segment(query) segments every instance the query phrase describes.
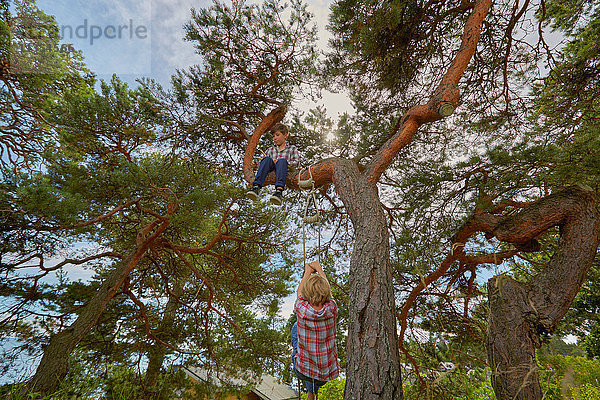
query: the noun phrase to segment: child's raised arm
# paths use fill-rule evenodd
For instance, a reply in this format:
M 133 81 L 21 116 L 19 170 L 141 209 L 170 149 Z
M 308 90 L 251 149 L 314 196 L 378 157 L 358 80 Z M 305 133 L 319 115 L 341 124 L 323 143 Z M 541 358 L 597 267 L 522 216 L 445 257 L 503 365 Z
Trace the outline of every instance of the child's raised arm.
M 301 297 L 300 296 L 302 292 L 302 288 L 305 282 L 312 273 L 312 272 L 317 270 L 313 268 L 312 263 L 306 263 L 305 266 L 303 276 L 297 290 L 297 297 Z
M 319 261 L 315 261 L 310 263 L 309 263 L 314 271 L 318 273 L 321 276 L 325 278 L 326 281 L 327 279 L 327 278 L 321 266 Z

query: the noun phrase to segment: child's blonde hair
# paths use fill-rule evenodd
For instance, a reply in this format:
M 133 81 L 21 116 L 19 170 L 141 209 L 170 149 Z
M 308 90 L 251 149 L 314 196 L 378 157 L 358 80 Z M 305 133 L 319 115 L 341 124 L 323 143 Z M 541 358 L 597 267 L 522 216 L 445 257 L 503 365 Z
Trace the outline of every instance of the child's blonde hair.
M 303 286 L 301 291 L 302 297 L 308 301 L 312 305 L 321 305 L 327 301 L 331 298 L 331 290 L 330 286 L 328 282 L 323 276 L 317 274 L 313 274 L 308 277 Z

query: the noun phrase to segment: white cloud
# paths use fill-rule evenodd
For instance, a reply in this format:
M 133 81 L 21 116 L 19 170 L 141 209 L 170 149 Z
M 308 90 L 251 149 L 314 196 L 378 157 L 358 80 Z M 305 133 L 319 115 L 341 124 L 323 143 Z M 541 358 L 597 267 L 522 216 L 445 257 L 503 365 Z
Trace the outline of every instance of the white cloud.
M 290 318 L 294 311 L 294 305 L 297 295 L 295 291 L 293 291 L 295 292 L 291 295 L 284 298 L 282 303 L 280 313 L 279 311 L 278 315 L 286 320 Z
M 201 63 L 200 55 L 196 54 L 193 42 L 184 41 L 185 32 L 183 27 L 191 18 L 190 8 L 210 7 L 212 0 L 38 0 L 39 7 L 49 14 L 55 15 L 64 37 L 61 43 L 68 43 L 83 51 L 86 64 L 100 79 L 109 80 L 113 73 L 134 86 L 137 78 L 148 77 L 153 78 L 165 86 L 169 85 L 171 76 L 179 69 L 186 69 L 195 64 Z M 319 32 L 318 47 L 325 51 L 331 35 L 326 29 L 331 0 L 309 0 L 307 9 L 312 13 Z M 352 111 L 347 95 L 325 92 L 319 103 L 325 105 L 331 118 L 337 118 L 340 113 Z M 297 103 L 298 109 L 305 110 L 315 107 L 319 104 L 307 99 Z M 137 36 L 131 32 L 137 29 L 141 35 Z
M 193 43 L 184 40 L 185 32 L 183 27 L 191 18 L 190 9 L 206 7 L 212 3 L 208 0 L 177 0 L 173 1 L 165 0 L 152 0 L 152 28 L 153 32 L 152 43 L 152 77 L 164 84 L 168 83 L 171 75 L 178 69 L 185 69 L 192 65 L 201 63 L 200 57 L 195 51 Z
M 38 6 L 47 13 L 55 16 L 62 36 L 61 44 L 71 44 L 76 49 L 80 50 L 84 53 L 86 63 L 91 70 L 100 75 L 151 75 L 152 34 L 151 29 L 151 3 L 147 1 L 139 1 L 123 0 L 119 1 L 97 0 L 93 1 L 51 0 L 38 0 Z

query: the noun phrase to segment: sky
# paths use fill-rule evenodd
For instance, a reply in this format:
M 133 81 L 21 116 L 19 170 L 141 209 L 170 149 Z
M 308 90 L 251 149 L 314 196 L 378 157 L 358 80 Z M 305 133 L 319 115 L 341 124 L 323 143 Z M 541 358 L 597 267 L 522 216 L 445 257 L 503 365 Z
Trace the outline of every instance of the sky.
M 212 0 L 37 0 L 38 7 L 48 14 L 55 16 L 61 35 L 61 44 L 70 45 L 83 52 L 86 64 L 101 80 L 109 80 L 114 73 L 132 86 L 136 86 L 136 79 L 144 77 L 152 78 L 165 87 L 169 86 L 171 76 L 179 69 L 184 69 L 201 62 L 192 43 L 184 40 L 184 24 L 191 19 L 190 8 L 198 9 L 208 7 L 212 4 Z M 331 0 L 308 0 L 308 6 L 319 29 L 318 46 L 325 51 L 330 35 L 326 28 Z M 346 111 L 352 112 L 351 107 L 345 95 L 325 92 L 321 104 L 326 106 L 330 116 L 334 118 Z M 317 106 L 308 100 L 297 105 L 298 109 L 306 110 Z
M 211 3 L 207 0 L 116 0 L 37 0 L 38 6 L 47 13 L 55 16 L 61 35 L 61 43 L 70 44 L 83 52 L 87 66 L 101 79 L 108 80 L 114 73 L 133 85 L 138 78 L 147 77 L 153 78 L 164 85 L 168 85 L 170 77 L 177 69 L 184 69 L 199 61 L 192 44 L 183 40 L 184 35 L 183 25 L 189 20 L 191 8 L 203 8 Z

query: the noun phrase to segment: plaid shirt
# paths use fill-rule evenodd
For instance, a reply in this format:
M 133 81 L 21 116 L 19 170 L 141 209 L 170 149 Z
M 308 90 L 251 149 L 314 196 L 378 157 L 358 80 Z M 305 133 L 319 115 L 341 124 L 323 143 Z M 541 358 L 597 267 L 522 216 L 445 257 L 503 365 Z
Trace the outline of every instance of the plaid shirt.
M 273 161 L 277 161 L 278 159 L 285 158 L 288 162 L 290 166 L 297 166 L 299 163 L 299 153 L 296 146 L 287 144 L 284 150 L 279 150 L 278 146 L 275 145 L 269 148 L 265 153 L 265 155 L 271 157 Z
M 321 381 L 328 381 L 336 378 L 339 373 L 339 368 L 336 344 L 336 321 L 338 310 L 335 300 L 331 299 L 326 302 L 321 310 L 317 311 L 300 295 L 295 302 L 294 309 L 298 318 L 298 350 L 296 362 L 296 368 L 302 374 Z

